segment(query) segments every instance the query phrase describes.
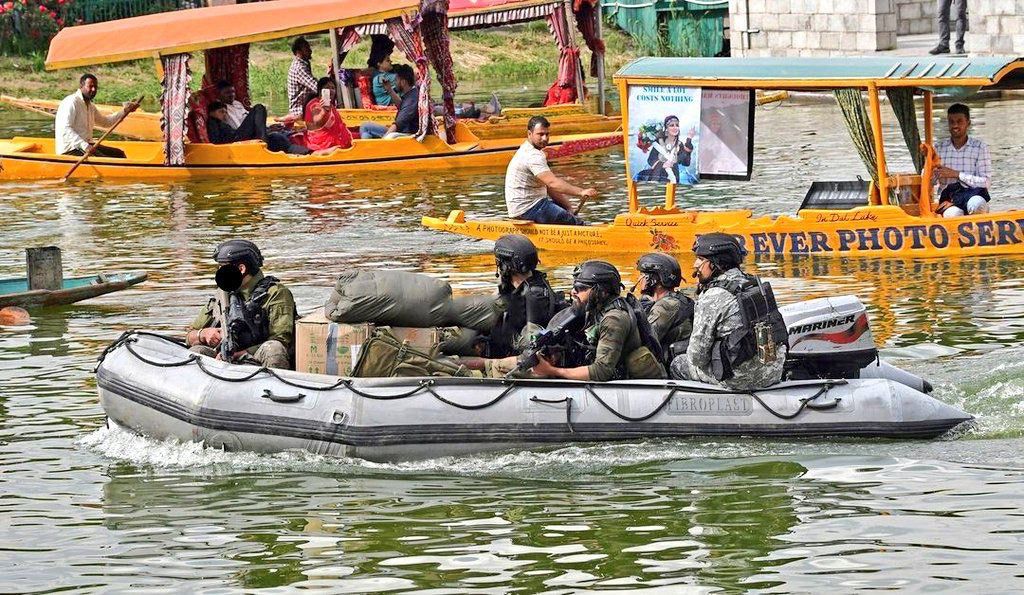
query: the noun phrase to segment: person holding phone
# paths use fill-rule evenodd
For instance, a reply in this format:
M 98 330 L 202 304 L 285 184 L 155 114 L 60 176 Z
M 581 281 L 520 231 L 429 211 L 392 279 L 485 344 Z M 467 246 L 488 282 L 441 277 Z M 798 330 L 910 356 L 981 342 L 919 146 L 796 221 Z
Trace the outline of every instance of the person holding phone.
M 333 78 L 323 77 L 317 82 L 317 97 L 311 100 L 305 105 L 304 118 L 306 125 L 306 147 L 315 152 L 332 151 L 336 149 L 346 149 L 352 147 L 352 136 L 336 107 L 336 84 Z

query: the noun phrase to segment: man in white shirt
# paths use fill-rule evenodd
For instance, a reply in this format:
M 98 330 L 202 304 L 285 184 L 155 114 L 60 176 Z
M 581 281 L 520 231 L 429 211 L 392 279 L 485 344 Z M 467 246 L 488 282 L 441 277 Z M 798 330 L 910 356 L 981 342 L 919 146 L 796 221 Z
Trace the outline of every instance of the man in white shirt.
M 967 137 L 971 123 L 969 107 L 958 102 L 947 109 L 947 120 L 951 137 L 939 143 L 936 149 L 941 165 L 937 167 L 933 175 L 938 181 L 941 189 L 938 211 L 945 217 L 955 217 L 989 212 L 989 188 L 992 168 L 989 150 L 986 144 L 979 139 Z
M 507 168 L 505 182 L 505 198 L 509 217 L 528 220 L 543 224 L 584 225 L 584 221 L 576 216 L 569 197 L 591 198 L 597 195 L 596 190 L 579 188 L 563 180 L 551 172 L 543 149 L 548 145 L 550 122 L 542 116 L 534 116 L 529 120 L 527 139 L 519 148 Z
M 55 120 L 55 153 L 62 155 L 84 155 L 93 144 L 93 129 L 97 124 L 108 128 L 114 125 L 122 115 L 135 111 L 140 106 L 134 102 L 125 102 L 122 110 L 109 116 L 101 113 L 93 102 L 98 90 L 98 79 L 93 74 L 83 74 L 80 78 L 79 90 L 60 101 Z M 102 157 L 125 158 L 125 153 L 119 149 L 98 144 L 93 150 L 94 155 Z
M 233 85 L 225 79 L 217 83 L 218 99 L 225 105 L 226 113 L 225 121 L 235 132 L 235 141 L 254 140 L 263 140 L 267 134 L 267 111 L 264 105 L 260 104 L 253 105 L 251 110 L 247 110 L 242 103 L 236 99 L 236 92 Z

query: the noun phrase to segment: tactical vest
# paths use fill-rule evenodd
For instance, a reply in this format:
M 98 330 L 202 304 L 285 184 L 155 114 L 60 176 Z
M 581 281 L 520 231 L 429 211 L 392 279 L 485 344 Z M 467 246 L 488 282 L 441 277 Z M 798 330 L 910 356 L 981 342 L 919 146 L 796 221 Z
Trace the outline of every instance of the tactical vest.
M 489 333 L 488 344 L 488 357 L 497 358 L 513 355 L 513 345 L 516 338 L 529 322 L 541 327 L 546 327 L 554 314 L 566 306 L 563 295 L 551 288 L 543 272 L 534 271 L 533 275 L 523 283 L 520 289 L 501 295 L 507 302 L 507 306 L 499 321 Z
M 708 288 L 717 287 L 728 291 L 737 301 L 742 322 L 741 326 L 723 338 L 716 339 L 712 348 L 712 358 L 716 376 L 720 380 L 728 380 L 734 376 L 734 369 L 758 355 L 758 343 L 755 331 L 757 325 L 764 324 L 768 326 L 770 334 L 769 340 L 777 346 L 784 346 L 788 344 L 788 332 L 781 314 L 778 309 L 770 284 L 762 281 L 756 276 L 743 274 L 742 277 L 727 279 L 719 278 L 710 282 Z M 721 365 L 721 377 L 716 365 L 720 359 Z
M 669 363 L 674 356 L 685 351 L 685 344 L 688 344 L 688 336 L 680 339 L 674 340 L 680 328 L 688 324 L 691 329 L 694 315 L 694 301 L 686 295 L 676 291 L 671 291 L 660 300 L 667 301 L 674 305 L 672 318 L 668 331 L 661 344 L 665 364 Z
M 645 313 L 638 300 L 631 294 L 626 294 L 625 298 L 620 296 L 612 299 L 603 307 L 596 320 L 592 325 L 587 325 L 587 328 L 598 327 L 605 314 L 612 310 L 622 310 L 628 313 L 637 329 L 642 347 L 633 351 L 640 351 L 643 347 L 648 350 L 657 362 L 661 362 L 663 358 L 661 344 L 652 332 Z M 580 345 L 584 360 L 580 365 L 589 365 L 595 362 L 599 335 L 586 336 L 586 342 Z M 630 377 L 627 368 L 627 360 L 636 354 L 623 352 L 617 366 L 615 379 L 621 379 Z
M 244 320 L 246 329 L 240 332 L 241 336 L 235 337 L 239 349 L 245 349 L 265 342 L 270 335 L 269 313 L 264 306 L 269 296 L 269 289 L 274 285 L 279 283 L 278 279 L 272 276 L 265 276 L 255 286 L 248 300 L 243 302 L 240 315 Z M 227 320 L 232 319 L 235 312 L 230 312 Z

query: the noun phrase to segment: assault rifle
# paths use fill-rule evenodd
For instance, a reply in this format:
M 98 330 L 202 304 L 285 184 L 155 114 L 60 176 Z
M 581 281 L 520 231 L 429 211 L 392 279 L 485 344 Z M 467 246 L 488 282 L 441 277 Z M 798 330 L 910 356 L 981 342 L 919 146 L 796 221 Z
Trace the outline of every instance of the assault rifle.
M 574 325 L 583 318 L 583 312 L 578 311 L 574 308 L 570 307 L 562 310 L 553 317 L 549 326 L 534 337 L 530 344 L 517 359 L 516 367 L 505 376 L 508 377 L 531 369 L 539 363 L 538 354 L 546 355 L 564 344 Z
M 232 361 L 233 354 L 252 345 L 251 338 L 256 334 L 253 326 L 246 316 L 245 307 L 239 289 L 242 285 L 243 275 L 235 265 L 227 264 L 220 267 L 217 271 L 215 277 L 216 285 L 226 294 L 226 300 L 222 300 L 222 337 L 220 345 L 221 360 L 228 362 Z

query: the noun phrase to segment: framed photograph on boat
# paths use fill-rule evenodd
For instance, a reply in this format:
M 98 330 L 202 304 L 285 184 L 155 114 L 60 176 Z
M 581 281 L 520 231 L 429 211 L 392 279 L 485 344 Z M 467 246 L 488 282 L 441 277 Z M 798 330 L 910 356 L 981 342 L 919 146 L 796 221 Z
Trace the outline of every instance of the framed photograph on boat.
M 636 182 L 692 185 L 698 182 L 698 153 L 700 145 L 701 88 L 666 86 L 638 85 L 629 87 L 628 105 L 629 115 L 629 142 L 627 148 L 627 166 L 630 179 Z
M 755 99 L 754 90 L 714 89 L 704 88 L 701 94 L 700 140 L 701 144 L 697 167 L 700 178 L 750 180 L 752 171 L 753 153 L 754 111 Z

